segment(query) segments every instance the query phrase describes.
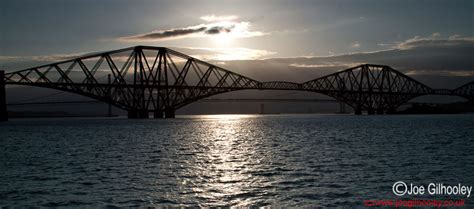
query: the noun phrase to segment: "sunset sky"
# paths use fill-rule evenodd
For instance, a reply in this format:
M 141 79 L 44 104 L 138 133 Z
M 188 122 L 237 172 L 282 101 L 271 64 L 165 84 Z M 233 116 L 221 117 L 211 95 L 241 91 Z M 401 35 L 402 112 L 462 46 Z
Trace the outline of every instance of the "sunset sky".
M 362 63 L 386 64 L 406 73 L 435 84 L 440 80 L 447 82 L 446 87 L 456 86 L 474 78 L 473 64 L 474 44 L 474 1 L 469 0 L 421 1 L 385 1 L 381 0 L 339 1 L 311 1 L 307 0 L 277 1 L 215 1 L 211 0 L 199 1 L 103 0 L 99 1 L 93 0 L 1 0 L 0 5 L 0 69 L 15 70 L 41 63 L 59 60 L 87 52 L 103 51 L 137 45 L 149 45 L 171 47 L 182 52 L 242 73 L 262 79 L 270 71 L 274 77 L 286 77 L 290 74 L 289 80 L 300 81 L 307 75 L 316 76 Z

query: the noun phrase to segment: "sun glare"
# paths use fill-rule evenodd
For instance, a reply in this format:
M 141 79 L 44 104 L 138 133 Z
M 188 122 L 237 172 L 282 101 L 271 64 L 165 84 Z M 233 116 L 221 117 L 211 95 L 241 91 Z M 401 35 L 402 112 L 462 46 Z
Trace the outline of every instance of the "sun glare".
M 230 120 L 237 120 L 245 118 L 250 118 L 255 117 L 255 115 L 237 114 L 216 114 L 214 115 L 203 115 L 202 118 L 209 119 L 215 119 L 223 121 Z
M 213 36 L 212 39 L 215 44 L 219 46 L 228 46 L 232 45 L 233 42 L 235 38 L 234 38 L 232 34 L 226 33 L 222 33 Z

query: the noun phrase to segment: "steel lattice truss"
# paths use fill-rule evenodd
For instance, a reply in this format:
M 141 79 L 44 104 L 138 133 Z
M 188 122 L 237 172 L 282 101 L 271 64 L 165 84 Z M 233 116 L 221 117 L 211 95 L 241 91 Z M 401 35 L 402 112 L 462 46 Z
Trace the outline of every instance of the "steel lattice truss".
M 299 84 L 285 81 L 260 82 L 191 57 L 167 48 L 144 46 L 138 46 L 125 49 L 81 56 L 75 59 L 45 65 L 5 74 L 5 84 L 17 84 L 51 88 L 70 92 L 89 97 L 112 104 L 129 112 L 129 116 L 146 117 L 149 112 L 155 112 L 159 117 L 164 113 L 174 115 L 174 110 L 200 99 L 225 92 L 247 89 L 301 90 L 321 93 L 343 101 L 357 110 L 380 111 L 385 111 L 393 109 L 415 97 L 428 94 L 441 94 L 458 95 L 473 100 L 473 81 L 455 90 L 436 91 L 417 81 L 387 66 L 375 65 L 362 65 Z
M 71 60 L 6 74 L 6 82 L 12 84 L 19 84 L 46 87 L 67 91 L 90 97 L 107 102 L 126 110 L 144 114 L 153 111 L 172 111 L 201 98 L 220 93 L 236 90 L 252 88 L 257 88 L 259 82 L 241 75 L 229 71 L 166 48 L 140 46 L 136 47 L 86 56 Z M 110 73 L 111 79 L 107 78 Z
M 355 108 L 360 110 L 377 111 L 382 112 L 388 110 L 393 110 L 397 107 L 415 97 L 432 93 L 433 90 L 429 87 L 391 68 L 387 66 L 366 64 L 335 73 L 310 81 L 303 83 L 303 89 L 317 92 L 328 95 L 344 102 Z
M 474 81 L 472 81 L 456 89 L 452 90 L 453 93 L 451 94 L 461 96 L 467 99 L 472 102 L 474 102 Z

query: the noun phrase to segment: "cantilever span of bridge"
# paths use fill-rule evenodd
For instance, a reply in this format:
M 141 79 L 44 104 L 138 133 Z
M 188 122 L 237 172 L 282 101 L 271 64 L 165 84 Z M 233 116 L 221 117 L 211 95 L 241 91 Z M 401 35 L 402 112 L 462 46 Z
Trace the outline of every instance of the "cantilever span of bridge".
M 324 94 L 342 102 L 354 108 L 356 114 L 361 114 L 365 111 L 369 114 L 384 114 L 393 112 L 401 105 L 416 97 L 424 95 L 453 95 L 462 97 L 474 103 L 474 80 L 455 89 L 433 89 L 414 79 L 388 66 L 382 65 L 364 64 L 301 83 L 282 81 L 261 82 L 167 48 L 150 46 L 136 46 L 112 51 L 88 54 L 72 59 L 8 73 L 0 70 L 0 120 L 7 120 L 5 85 L 22 85 L 49 88 L 74 93 L 107 103 L 127 111 L 129 118 L 148 118 L 151 112 L 155 118 L 174 118 L 176 110 L 195 101 L 215 95 L 233 91 L 250 89 L 263 90 L 285 90 L 306 91 Z

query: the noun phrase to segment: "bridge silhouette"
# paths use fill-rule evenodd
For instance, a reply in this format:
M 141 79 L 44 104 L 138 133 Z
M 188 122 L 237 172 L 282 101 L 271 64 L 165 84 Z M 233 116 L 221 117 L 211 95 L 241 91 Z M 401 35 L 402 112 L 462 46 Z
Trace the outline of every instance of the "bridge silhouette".
M 463 97 L 474 103 L 474 81 L 468 83 L 455 89 L 433 89 L 412 78 L 384 65 L 364 64 L 301 83 L 282 81 L 261 82 L 164 47 L 142 46 L 136 46 L 128 48 L 85 55 L 73 59 L 6 73 L 0 70 L 0 120 L 7 120 L 5 85 L 22 85 L 49 88 L 74 93 L 107 103 L 127 111 L 129 118 L 148 118 L 151 112 L 155 118 L 174 118 L 176 110 L 195 101 L 215 95 L 233 91 L 250 89 L 259 90 L 284 90 L 307 91 L 323 94 L 339 100 L 352 107 L 357 115 L 365 111 L 369 114 L 388 114 L 396 111 L 397 107 L 416 97 L 426 95 L 451 95 Z

